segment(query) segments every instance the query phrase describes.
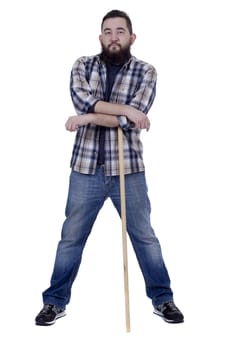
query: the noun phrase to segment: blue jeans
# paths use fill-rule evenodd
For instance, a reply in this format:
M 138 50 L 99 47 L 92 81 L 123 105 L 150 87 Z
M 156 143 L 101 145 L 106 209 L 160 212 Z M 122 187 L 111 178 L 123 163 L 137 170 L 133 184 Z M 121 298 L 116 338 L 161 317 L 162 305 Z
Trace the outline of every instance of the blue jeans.
M 96 218 L 106 199 L 110 198 L 120 216 L 120 187 L 119 176 L 105 176 L 104 170 L 104 166 L 98 166 L 95 175 L 88 175 L 82 174 L 72 171 L 70 175 L 69 191 L 66 208 L 66 217 L 62 229 L 61 239 L 58 244 L 54 268 L 51 279 L 51 284 L 49 288 L 43 292 L 43 302 L 46 304 L 52 304 L 63 307 L 69 303 L 71 295 L 71 288 L 80 266 L 83 250 Z M 170 285 L 170 279 L 162 255 L 160 244 L 151 226 L 150 219 L 150 203 L 147 192 L 147 186 L 144 172 L 125 175 L 126 214 L 127 231 L 144 278 L 147 296 L 151 299 L 154 305 L 158 305 L 173 300 L 173 295 Z

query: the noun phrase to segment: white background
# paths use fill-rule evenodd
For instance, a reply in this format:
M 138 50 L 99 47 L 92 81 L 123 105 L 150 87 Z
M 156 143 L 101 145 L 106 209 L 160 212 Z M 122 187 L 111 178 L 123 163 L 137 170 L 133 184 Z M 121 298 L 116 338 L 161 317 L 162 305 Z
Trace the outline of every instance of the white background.
M 111 349 L 152 347 L 158 349 L 209 349 L 214 345 L 225 350 L 232 349 L 232 251 L 231 236 L 233 231 L 232 214 L 233 205 L 232 134 L 232 90 L 233 74 L 232 33 L 233 29 L 231 1 L 183 0 L 106 1 L 42 0 L 2 0 L 0 7 L 1 62 L 0 67 L 0 104 L 1 126 L 0 131 L 1 197 L 1 253 L 0 257 L 1 279 L 1 348 L 54 349 L 66 348 L 73 349 Z M 137 39 L 132 48 L 132 54 L 153 64 L 158 72 L 157 98 L 149 114 L 152 126 L 150 131 L 142 133 L 147 177 L 152 207 L 152 223 L 162 246 L 164 256 L 170 275 L 176 303 L 186 317 L 183 325 L 169 325 L 153 314 L 150 300 L 146 297 L 143 280 L 130 244 L 128 245 L 131 317 L 131 333 L 125 332 L 121 231 L 121 223 L 109 200 L 99 215 L 87 245 L 78 277 L 74 283 L 71 302 L 67 308 L 67 316 L 51 327 L 36 327 L 33 320 L 42 306 L 41 293 L 48 285 L 53 265 L 56 246 L 64 218 L 64 210 L 68 186 L 69 166 L 74 136 L 64 130 L 65 121 L 74 111 L 69 94 L 69 76 L 72 64 L 79 56 L 97 54 L 100 50 L 98 38 L 101 20 L 105 13 L 114 8 L 124 10 L 130 14 Z

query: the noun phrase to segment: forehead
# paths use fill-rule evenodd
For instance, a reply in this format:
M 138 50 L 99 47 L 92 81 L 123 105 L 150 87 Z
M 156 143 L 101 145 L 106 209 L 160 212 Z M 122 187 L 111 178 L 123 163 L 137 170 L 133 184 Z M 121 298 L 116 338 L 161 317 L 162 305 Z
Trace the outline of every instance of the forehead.
M 127 30 L 128 30 L 126 20 L 125 18 L 117 17 L 115 18 L 109 18 L 105 20 L 103 24 L 102 31 L 103 31 L 108 28 L 109 29 L 123 28 Z

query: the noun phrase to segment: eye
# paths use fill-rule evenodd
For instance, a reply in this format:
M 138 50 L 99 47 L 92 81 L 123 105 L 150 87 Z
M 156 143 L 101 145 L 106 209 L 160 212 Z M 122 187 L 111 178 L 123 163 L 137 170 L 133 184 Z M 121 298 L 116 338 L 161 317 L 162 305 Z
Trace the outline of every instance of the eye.
M 104 33 L 106 35 L 111 35 L 111 31 L 109 30 L 105 30 Z

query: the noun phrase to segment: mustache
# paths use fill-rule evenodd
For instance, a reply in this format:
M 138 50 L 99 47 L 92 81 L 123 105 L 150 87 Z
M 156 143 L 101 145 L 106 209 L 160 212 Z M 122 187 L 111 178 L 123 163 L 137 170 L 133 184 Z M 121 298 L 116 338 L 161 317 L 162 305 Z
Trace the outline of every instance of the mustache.
M 121 45 L 120 44 L 116 42 L 112 42 L 112 43 L 108 45 L 108 49 L 109 48 L 112 46 L 116 46 L 121 47 Z

